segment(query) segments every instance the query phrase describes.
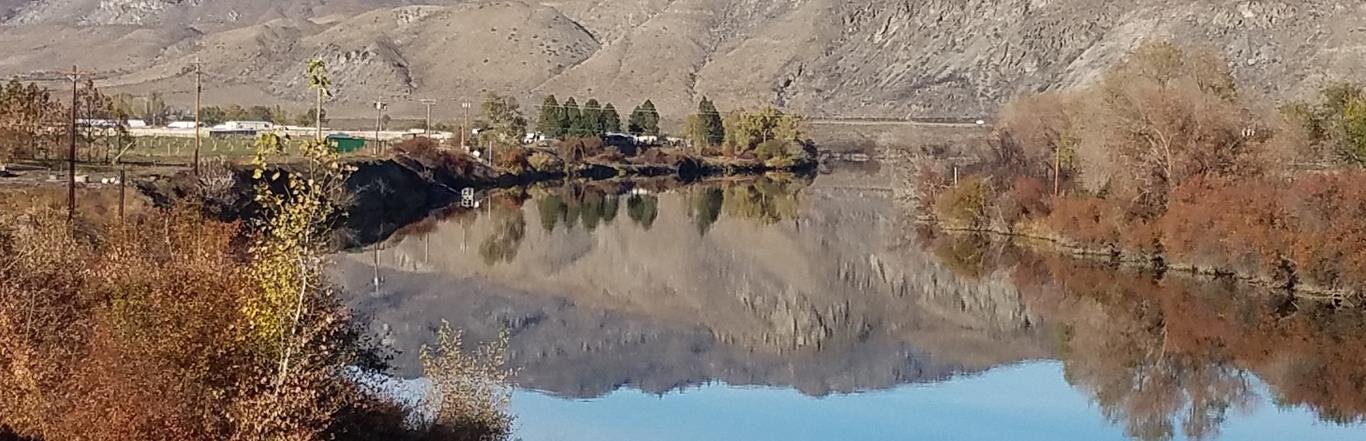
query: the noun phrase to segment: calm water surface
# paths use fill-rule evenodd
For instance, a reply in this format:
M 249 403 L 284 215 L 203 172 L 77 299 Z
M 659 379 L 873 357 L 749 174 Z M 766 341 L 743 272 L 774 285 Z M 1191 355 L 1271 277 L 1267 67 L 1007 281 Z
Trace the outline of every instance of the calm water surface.
M 985 242 L 916 232 L 879 173 L 836 172 L 813 179 L 780 178 L 680 186 L 650 183 L 519 189 L 480 194 L 473 207 L 448 209 L 366 250 L 338 256 L 337 271 L 357 309 L 372 317 L 375 332 L 398 353 L 394 374 L 414 380 L 421 376 L 414 354 L 443 319 L 467 331 L 467 340 L 478 341 L 510 328 L 511 363 L 521 370 L 513 403 L 520 438 L 530 440 L 828 440 L 834 439 L 1077 440 L 1355 440 L 1366 439 L 1366 314 L 1236 286 L 1130 273 Z

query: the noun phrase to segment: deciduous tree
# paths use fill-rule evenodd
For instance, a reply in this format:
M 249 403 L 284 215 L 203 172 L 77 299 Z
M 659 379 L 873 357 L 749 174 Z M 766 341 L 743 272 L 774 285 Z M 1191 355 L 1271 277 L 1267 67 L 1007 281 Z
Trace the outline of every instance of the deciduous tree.
M 481 108 L 483 121 L 488 124 L 488 131 L 495 137 L 498 142 L 506 144 L 518 144 L 526 134 L 527 122 L 521 113 L 520 107 L 515 98 L 491 93 L 486 96 Z

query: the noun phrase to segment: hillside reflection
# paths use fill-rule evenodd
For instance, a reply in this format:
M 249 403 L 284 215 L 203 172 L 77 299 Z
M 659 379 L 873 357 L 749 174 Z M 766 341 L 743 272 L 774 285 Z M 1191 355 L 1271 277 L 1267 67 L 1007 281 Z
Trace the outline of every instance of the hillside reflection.
M 781 176 L 680 186 L 667 182 L 600 183 L 504 190 L 479 195 L 477 207 L 455 207 L 404 229 L 369 251 L 338 256 L 336 273 L 358 311 L 373 318 L 376 333 L 396 352 L 396 373 L 417 376 L 414 354 L 443 319 L 465 329 L 473 342 L 512 329 L 511 356 L 523 387 L 572 398 L 595 398 L 624 387 L 661 394 L 709 382 L 792 388 L 812 396 L 892 389 L 905 384 L 940 382 L 1030 360 L 1060 359 L 1066 381 L 1088 397 L 1109 421 L 1136 440 L 1216 439 L 1228 419 L 1272 406 L 1308 408 L 1326 423 L 1357 426 L 1366 417 L 1366 312 L 1228 282 L 1197 280 L 1174 274 L 1146 274 L 971 237 L 936 236 L 913 229 L 886 192 L 866 189 L 861 181 L 834 176 L 811 180 Z

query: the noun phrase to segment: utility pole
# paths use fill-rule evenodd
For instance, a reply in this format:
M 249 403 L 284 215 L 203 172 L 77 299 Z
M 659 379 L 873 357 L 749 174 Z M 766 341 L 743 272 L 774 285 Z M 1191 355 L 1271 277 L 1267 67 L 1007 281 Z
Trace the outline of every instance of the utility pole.
M 70 124 L 68 158 L 68 223 L 74 225 L 76 206 L 75 188 L 76 168 L 77 111 L 79 106 L 78 87 L 80 78 L 84 73 L 80 71 L 77 66 L 73 65 L 71 71 L 66 75 L 72 83 L 72 99 L 70 117 Z
M 383 111 L 386 105 L 382 100 L 377 100 L 374 104 L 376 111 L 377 111 L 375 136 L 376 144 L 376 154 L 382 154 L 382 145 L 380 139 L 380 133 L 382 130 L 382 119 Z
M 468 154 L 469 148 L 467 142 L 467 136 L 470 131 L 468 125 L 470 102 L 462 102 L 463 118 L 461 128 L 461 147 L 465 149 Z
M 430 135 L 431 127 L 431 113 L 432 107 L 437 101 L 433 99 L 423 99 L 419 101 L 426 106 L 426 117 L 424 129 L 424 134 Z
M 126 167 L 120 166 L 119 175 L 119 205 L 118 214 L 120 222 L 124 222 L 125 216 L 126 190 Z
M 201 65 L 198 55 L 195 59 L 195 147 L 193 161 L 193 170 L 194 176 L 198 177 L 200 172 L 200 153 L 202 145 L 201 130 L 202 132 L 201 121 L 202 91 Z

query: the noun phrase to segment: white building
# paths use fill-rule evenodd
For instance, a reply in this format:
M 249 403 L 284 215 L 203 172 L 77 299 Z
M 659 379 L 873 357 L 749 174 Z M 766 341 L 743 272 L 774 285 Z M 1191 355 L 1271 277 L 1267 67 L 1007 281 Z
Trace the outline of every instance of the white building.
M 171 129 L 186 130 L 191 130 L 196 128 L 196 122 L 192 121 L 177 121 L 168 123 L 167 128 Z
M 271 130 L 275 127 L 272 123 L 264 121 L 229 121 L 214 127 L 215 129 L 230 130 Z

